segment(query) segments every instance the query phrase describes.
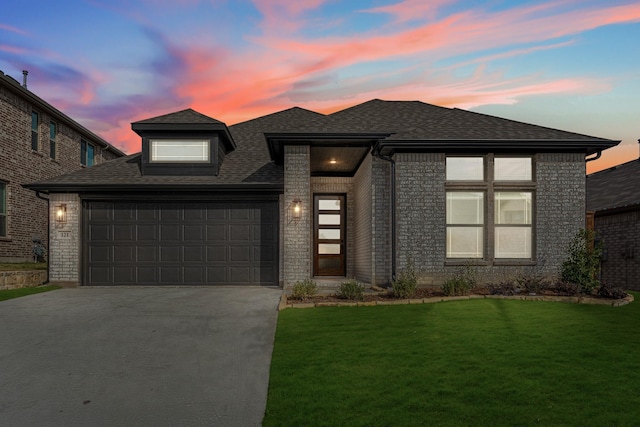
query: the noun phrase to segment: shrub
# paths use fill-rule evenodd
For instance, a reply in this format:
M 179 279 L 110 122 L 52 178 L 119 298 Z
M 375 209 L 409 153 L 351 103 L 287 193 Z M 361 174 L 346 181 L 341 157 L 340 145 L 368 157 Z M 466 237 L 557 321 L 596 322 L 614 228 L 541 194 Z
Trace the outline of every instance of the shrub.
M 622 299 L 627 296 L 626 292 L 620 287 L 611 287 L 605 284 L 601 284 L 603 285 L 598 289 L 597 295 L 604 298 L 618 299 Z
M 338 293 L 338 297 L 341 298 L 351 300 L 362 301 L 364 298 L 364 285 L 360 284 L 355 280 L 350 280 L 345 282 L 341 283 Z
M 563 281 L 573 283 L 579 286 L 581 291 L 586 294 L 591 294 L 599 285 L 598 274 L 600 263 L 601 247 L 593 241 L 595 233 L 591 230 L 581 230 L 575 236 L 568 249 L 567 259 L 563 262 L 562 267 L 561 277 Z
M 445 296 L 457 296 L 466 295 L 477 285 L 476 272 L 470 265 L 466 265 L 459 271 L 456 274 L 453 278 L 447 280 L 442 286 L 442 290 Z
M 293 286 L 291 294 L 291 297 L 295 299 L 302 300 L 312 297 L 316 295 L 318 290 L 317 285 L 314 281 L 310 279 L 305 280 L 296 282 Z
M 404 299 L 414 297 L 417 287 L 417 274 L 412 261 L 409 261 L 405 270 L 401 271 L 397 279 L 392 282 L 392 292 L 395 297 Z
M 569 296 L 574 296 L 578 294 L 580 290 L 578 284 L 562 281 L 561 281 L 555 285 L 555 289 L 558 295 Z
M 488 287 L 489 293 L 492 295 L 497 295 L 512 296 L 516 294 L 516 289 L 512 282 L 504 282 L 493 284 L 489 284 Z
M 533 275 L 522 274 L 514 280 L 520 289 L 522 289 L 528 293 L 540 293 L 547 285 L 542 277 L 537 276 Z

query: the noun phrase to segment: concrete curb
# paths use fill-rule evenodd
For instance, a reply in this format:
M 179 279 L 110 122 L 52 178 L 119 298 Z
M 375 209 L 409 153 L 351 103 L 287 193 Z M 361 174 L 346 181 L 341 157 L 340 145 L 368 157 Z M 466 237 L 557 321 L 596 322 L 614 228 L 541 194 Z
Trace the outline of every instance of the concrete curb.
M 393 299 L 381 301 L 361 301 L 357 302 L 351 301 L 303 301 L 289 300 L 283 292 L 278 308 L 278 312 L 287 308 L 307 308 L 318 307 L 373 306 L 406 305 L 425 304 L 452 301 L 456 301 L 478 299 L 497 299 L 553 302 L 559 302 L 579 304 L 602 305 L 606 305 L 614 307 L 618 307 L 626 305 L 634 301 L 634 297 L 628 293 L 625 298 L 616 300 L 596 298 L 585 296 L 559 296 L 525 295 L 510 296 L 498 295 L 477 295 L 442 297 L 434 297 L 418 299 Z

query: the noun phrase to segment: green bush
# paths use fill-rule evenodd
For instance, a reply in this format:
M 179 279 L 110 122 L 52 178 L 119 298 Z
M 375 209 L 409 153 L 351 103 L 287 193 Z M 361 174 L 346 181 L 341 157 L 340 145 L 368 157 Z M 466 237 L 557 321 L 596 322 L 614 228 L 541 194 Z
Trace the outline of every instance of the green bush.
M 292 288 L 291 297 L 295 299 L 302 300 L 315 296 L 317 294 L 318 290 L 317 284 L 311 279 L 307 279 L 303 281 L 299 281 L 294 284 Z
M 351 300 L 362 301 L 364 298 L 364 285 L 360 284 L 355 280 L 351 280 L 341 283 L 337 296 L 340 298 Z
M 562 266 L 561 277 L 563 281 L 575 284 L 579 286 L 582 293 L 588 294 L 592 294 L 594 290 L 598 288 L 600 284 L 598 279 L 598 275 L 600 263 L 601 249 L 600 245 L 595 244 L 595 233 L 591 230 L 580 230 L 575 236 L 568 249 L 567 257 Z
M 442 286 L 443 293 L 447 296 L 457 296 L 466 295 L 477 285 L 476 272 L 471 266 L 467 265 L 457 272 L 453 278 L 447 280 Z
M 414 297 L 417 287 L 417 275 L 413 263 L 409 260 L 405 270 L 401 271 L 397 279 L 392 282 L 392 292 L 395 297 L 403 299 Z

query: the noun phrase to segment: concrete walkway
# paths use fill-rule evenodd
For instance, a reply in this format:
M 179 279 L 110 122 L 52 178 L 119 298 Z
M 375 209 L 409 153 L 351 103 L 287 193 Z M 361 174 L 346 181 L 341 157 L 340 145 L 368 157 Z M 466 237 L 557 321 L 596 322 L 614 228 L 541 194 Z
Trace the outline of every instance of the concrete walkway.
M 257 426 L 261 423 L 265 408 L 280 289 L 254 287 L 180 288 L 148 288 L 88 288 L 66 289 L 0 302 L 0 425 L 8 426 Z

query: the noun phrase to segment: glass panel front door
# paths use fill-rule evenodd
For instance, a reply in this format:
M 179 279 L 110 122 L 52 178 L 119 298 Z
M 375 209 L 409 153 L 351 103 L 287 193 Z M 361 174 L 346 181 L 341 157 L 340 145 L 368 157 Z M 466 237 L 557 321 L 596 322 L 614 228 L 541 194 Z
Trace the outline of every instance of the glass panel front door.
M 345 205 L 345 195 L 314 195 L 314 274 L 317 276 L 345 276 L 346 272 L 345 263 L 346 244 L 345 239 L 346 234 L 345 229 L 346 224 Z

